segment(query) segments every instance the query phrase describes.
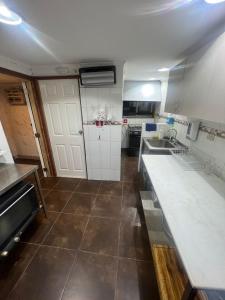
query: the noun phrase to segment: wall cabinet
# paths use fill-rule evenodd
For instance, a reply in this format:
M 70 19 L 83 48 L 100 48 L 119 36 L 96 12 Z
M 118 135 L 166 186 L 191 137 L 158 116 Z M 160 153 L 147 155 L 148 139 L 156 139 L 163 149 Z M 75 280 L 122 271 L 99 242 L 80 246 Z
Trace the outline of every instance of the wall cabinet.
M 97 127 L 94 125 L 84 125 L 84 131 L 86 154 L 88 180 L 113 180 L 118 181 L 120 180 L 121 158 L 121 125 L 106 125 L 102 127 Z

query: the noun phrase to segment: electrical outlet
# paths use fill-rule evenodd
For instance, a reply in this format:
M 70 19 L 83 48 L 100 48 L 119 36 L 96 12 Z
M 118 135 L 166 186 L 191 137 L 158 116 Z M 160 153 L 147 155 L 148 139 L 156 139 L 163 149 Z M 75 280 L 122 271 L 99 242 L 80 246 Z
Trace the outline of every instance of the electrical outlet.
M 211 132 L 207 134 L 207 139 L 210 141 L 214 141 L 215 139 L 215 133 Z

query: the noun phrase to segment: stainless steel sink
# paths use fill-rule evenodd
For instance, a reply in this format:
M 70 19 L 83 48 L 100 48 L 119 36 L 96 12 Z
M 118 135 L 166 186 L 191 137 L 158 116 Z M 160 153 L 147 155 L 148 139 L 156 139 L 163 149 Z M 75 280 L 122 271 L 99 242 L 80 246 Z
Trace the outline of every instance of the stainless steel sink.
M 161 149 L 161 150 L 164 149 L 168 150 L 176 148 L 176 146 L 166 139 L 146 139 L 146 142 L 149 144 L 150 148 Z

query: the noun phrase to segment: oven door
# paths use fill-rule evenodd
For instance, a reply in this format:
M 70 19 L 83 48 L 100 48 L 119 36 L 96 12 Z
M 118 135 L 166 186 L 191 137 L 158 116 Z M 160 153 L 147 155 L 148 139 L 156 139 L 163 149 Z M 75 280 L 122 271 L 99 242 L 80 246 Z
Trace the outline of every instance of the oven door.
M 17 242 L 19 241 L 19 237 L 34 217 L 39 209 L 39 204 L 37 199 L 34 185 L 30 184 L 31 183 L 25 184 L 24 183 L 18 185 L 14 188 L 2 196 L 0 198 L 0 250 L 1 256 L 6 256 L 8 252 L 13 246 Z

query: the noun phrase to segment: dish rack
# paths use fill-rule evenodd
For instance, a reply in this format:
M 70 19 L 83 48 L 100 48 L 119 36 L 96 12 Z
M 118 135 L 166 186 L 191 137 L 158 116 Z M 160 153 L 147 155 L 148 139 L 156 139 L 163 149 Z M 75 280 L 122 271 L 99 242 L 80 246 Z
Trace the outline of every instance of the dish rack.
M 199 161 L 193 152 L 189 149 L 186 148 L 184 149 L 171 150 L 171 152 L 173 156 L 180 164 L 186 171 L 191 171 L 195 170 L 198 171 L 203 169 L 204 168 L 204 164 Z

